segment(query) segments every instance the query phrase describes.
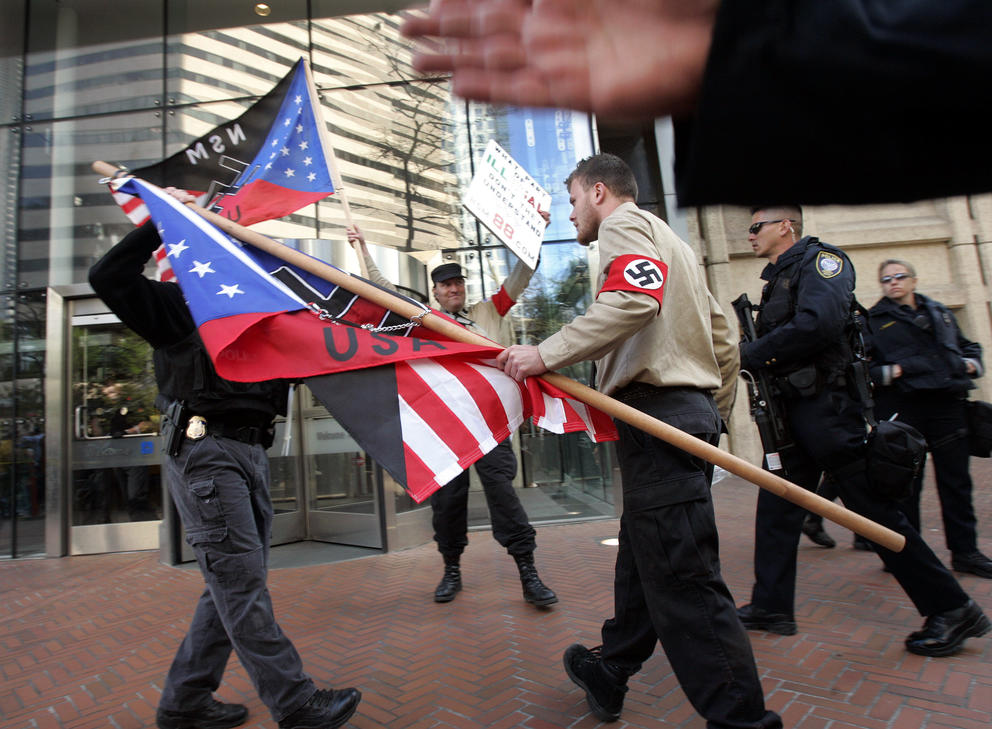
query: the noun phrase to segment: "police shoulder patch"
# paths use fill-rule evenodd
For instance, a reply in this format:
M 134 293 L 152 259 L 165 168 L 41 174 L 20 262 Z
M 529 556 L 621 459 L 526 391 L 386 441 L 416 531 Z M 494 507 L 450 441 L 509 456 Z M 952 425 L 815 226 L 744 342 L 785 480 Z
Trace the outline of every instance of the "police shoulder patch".
M 843 270 L 843 260 L 840 256 L 828 251 L 820 251 L 817 256 L 816 261 L 816 270 L 821 277 L 828 279 L 835 277 Z

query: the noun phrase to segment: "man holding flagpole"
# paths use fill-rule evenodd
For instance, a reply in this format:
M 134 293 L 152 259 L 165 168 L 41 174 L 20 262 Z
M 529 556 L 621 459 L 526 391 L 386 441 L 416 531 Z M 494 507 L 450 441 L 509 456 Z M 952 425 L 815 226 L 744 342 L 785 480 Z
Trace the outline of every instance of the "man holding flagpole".
M 217 375 L 179 285 L 145 279 L 142 268 L 162 241 L 152 222 L 133 230 L 90 269 L 89 280 L 95 292 L 123 322 L 152 345 L 159 406 L 163 413 L 163 476 L 180 516 L 206 586 L 167 675 L 156 715 L 158 729 L 223 729 L 244 724 L 248 713 L 246 706 L 219 702 L 214 696 L 233 648 L 280 729 L 333 729 L 342 725 L 354 714 L 362 694 L 354 688 L 320 690 L 304 672 L 299 654 L 276 621 L 266 582 L 272 509 L 269 493 L 269 467 L 266 449 L 272 442 L 274 416 L 286 413 L 288 386 L 286 381 L 232 382 Z M 194 196 L 171 188 L 167 190 L 181 202 L 193 202 Z M 206 272 L 211 263 L 198 261 L 195 268 Z
M 537 572 L 533 554 L 536 548 L 536 533 L 512 485 L 517 470 L 517 462 L 510 442 L 507 438 L 475 463 L 491 516 L 493 537 L 508 551 L 518 565 L 524 600 L 541 608 L 556 603 L 559 598 L 541 580 Z M 465 279 L 459 263 L 448 263 L 437 266 L 431 273 L 432 291 L 442 310 L 455 321 L 505 346 L 512 341 L 512 330 L 504 317 L 528 285 L 533 272 L 523 261 L 519 261 L 494 296 L 466 307 Z M 451 602 L 462 588 L 460 557 L 467 545 L 469 473 L 465 470 L 431 496 L 434 537 L 444 562 L 443 576 L 434 593 L 435 603 Z M 348 228 L 348 239 L 359 254 L 372 282 L 389 289 L 395 288 L 379 271 L 369 253 L 363 236 L 357 226 Z
M 592 712 L 601 722 L 619 719 L 629 679 L 653 653 L 659 639 L 685 693 L 710 728 L 779 729 L 781 717 L 766 708 L 749 640 L 736 614 L 734 602 L 720 572 L 717 531 L 710 491 L 713 466 L 627 423 L 618 420 L 623 502 L 615 576 L 615 614 L 602 627 L 602 646 L 590 649 L 575 643 L 563 653 L 565 672 L 585 693 Z M 537 346 L 515 345 L 503 351 L 496 361 L 518 381 L 581 361 L 597 359 L 597 388 L 621 402 L 715 445 L 733 404 L 738 368 L 737 344 L 724 315 L 708 290 L 692 249 L 658 218 L 636 207 L 637 184 L 631 169 L 617 156 L 601 154 L 582 160 L 566 181 L 579 244 L 588 245 L 598 239 L 601 265 L 598 296 L 585 313 Z

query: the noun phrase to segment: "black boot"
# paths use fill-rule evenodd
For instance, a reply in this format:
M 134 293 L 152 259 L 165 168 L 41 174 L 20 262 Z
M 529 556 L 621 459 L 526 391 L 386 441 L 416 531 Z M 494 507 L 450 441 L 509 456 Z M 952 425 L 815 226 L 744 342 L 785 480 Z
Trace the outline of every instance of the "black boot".
M 534 562 L 533 553 L 522 555 L 513 555 L 518 567 L 525 601 L 538 606 L 546 606 L 558 602 L 558 598 L 553 591 L 543 584 L 537 572 Z
M 453 600 L 457 592 L 462 589 L 459 561 L 458 557 L 453 558 L 445 557 L 445 566 L 443 576 L 434 593 L 434 601 L 440 603 L 449 602 Z
M 811 541 L 820 546 L 827 548 L 832 548 L 836 546 L 836 542 L 825 530 L 823 526 L 822 518 L 807 515 L 802 526 L 802 531 Z
M 604 722 L 612 722 L 619 719 L 622 709 L 625 694 L 627 691 L 626 678 L 620 679 L 603 663 L 600 645 L 590 650 L 579 644 L 572 644 L 563 654 L 563 664 L 570 679 L 585 691 L 588 704 L 594 716 Z

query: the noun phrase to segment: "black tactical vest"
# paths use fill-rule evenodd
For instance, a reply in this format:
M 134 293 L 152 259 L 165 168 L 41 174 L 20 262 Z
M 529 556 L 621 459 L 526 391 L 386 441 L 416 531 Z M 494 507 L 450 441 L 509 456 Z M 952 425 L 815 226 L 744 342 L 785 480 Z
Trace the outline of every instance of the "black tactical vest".
M 775 277 L 766 284 L 762 292 L 761 308 L 756 319 L 756 332 L 759 337 L 787 323 L 796 314 L 800 279 L 804 275 L 810 275 L 805 270 L 813 265 L 818 252 L 825 250 L 842 257 L 851 266 L 849 259 L 842 250 L 811 237 L 802 256 L 796 256 L 791 263 L 776 272 Z M 846 324 L 844 332 L 839 341 L 824 342 L 804 361 L 796 362 L 785 368 L 772 370 L 778 375 L 787 375 L 806 366 L 814 365 L 818 373 L 828 381 L 845 372 L 848 365 L 854 360 L 853 338 L 856 334 L 853 315 Z M 852 313 L 856 304 L 852 293 L 851 299 Z

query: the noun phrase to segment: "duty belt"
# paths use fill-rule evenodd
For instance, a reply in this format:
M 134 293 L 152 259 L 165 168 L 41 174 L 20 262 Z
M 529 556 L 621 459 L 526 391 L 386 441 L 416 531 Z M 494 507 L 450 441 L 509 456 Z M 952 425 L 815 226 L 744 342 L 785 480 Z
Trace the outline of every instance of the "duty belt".
M 629 404 L 630 402 L 650 397 L 681 390 L 697 390 L 698 388 L 687 386 L 656 386 L 641 382 L 634 381 L 620 388 L 612 393 L 611 397 L 616 400 Z
M 209 420 L 202 416 L 195 415 L 190 417 L 185 430 L 186 437 L 191 440 L 198 440 L 208 435 L 228 438 L 251 445 L 261 444 L 267 448 L 273 442 L 274 430 L 271 424 L 263 426 L 247 425 L 213 419 Z

